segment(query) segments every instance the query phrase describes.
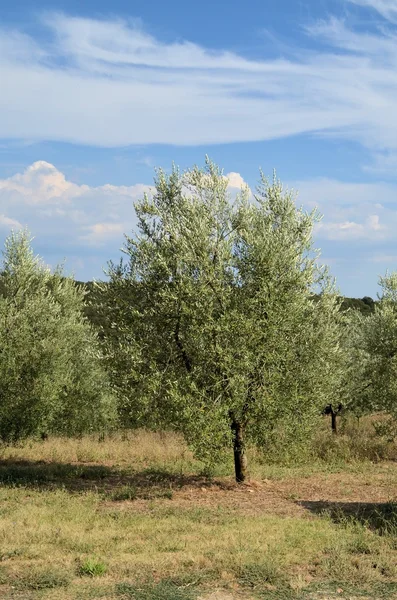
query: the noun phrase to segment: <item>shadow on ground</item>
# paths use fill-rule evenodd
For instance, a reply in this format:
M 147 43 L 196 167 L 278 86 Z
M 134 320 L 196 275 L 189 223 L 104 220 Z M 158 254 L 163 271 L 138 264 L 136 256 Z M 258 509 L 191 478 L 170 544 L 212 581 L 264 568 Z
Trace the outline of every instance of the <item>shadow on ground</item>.
M 28 487 L 36 489 L 65 489 L 73 493 L 95 491 L 103 494 L 114 500 L 132 500 L 138 498 L 150 499 L 158 497 L 171 498 L 174 489 L 180 489 L 186 486 L 197 488 L 209 488 L 215 486 L 219 488 L 229 488 L 230 484 L 212 480 L 208 477 L 173 473 L 166 470 L 148 468 L 140 471 L 128 471 L 101 465 L 90 465 L 9 460 L 1 460 L 0 465 L 0 485 L 10 487 Z
M 372 530 L 382 535 L 393 533 L 397 534 L 397 502 L 378 503 L 344 502 L 310 501 L 299 501 L 298 504 L 313 513 L 319 515 L 328 515 L 335 524 L 346 524 L 354 522 L 358 522 L 368 527 Z

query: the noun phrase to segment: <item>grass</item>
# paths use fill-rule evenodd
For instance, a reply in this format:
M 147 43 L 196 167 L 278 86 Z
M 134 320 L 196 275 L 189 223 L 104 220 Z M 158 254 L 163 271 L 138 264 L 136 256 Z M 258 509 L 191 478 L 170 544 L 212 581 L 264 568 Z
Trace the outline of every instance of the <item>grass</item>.
M 83 562 L 78 561 L 78 574 L 82 576 L 87 576 L 94 577 L 101 576 L 105 574 L 107 570 L 105 563 L 95 558 L 86 558 Z
M 26 600 L 69 600 L 103 598 L 107 600 L 177 600 L 210 599 L 214 589 L 220 590 L 215 600 L 238 598 L 301 599 L 348 598 L 397 598 L 397 464 L 378 457 L 377 463 L 346 454 L 346 447 L 353 444 L 346 430 L 337 442 L 325 430 L 323 443 L 338 444 L 331 461 L 316 455 L 310 464 L 265 464 L 257 453 L 251 452 L 251 468 L 254 478 L 248 485 L 237 486 L 229 475 L 231 464 L 221 465 L 210 480 L 202 474 L 203 465 L 195 460 L 178 436 L 141 432 L 128 436 L 117 434 L 102 442 L 91 436 L 79 440 L 49 439 L 43 442 L 31 441 L 20 447 L 3 449 L 0 465 L 0 596 L 4 600 L 19 598 Z
M 124 599 L 141 600 L 195 600 L 197 596 L 194 591 L 187 588 L 180 587 L 171 581 L 166 580 L 156 584 L 148 584 L 144 585 L 124 583 L 118 584 L 116 588 L 118 595 Z

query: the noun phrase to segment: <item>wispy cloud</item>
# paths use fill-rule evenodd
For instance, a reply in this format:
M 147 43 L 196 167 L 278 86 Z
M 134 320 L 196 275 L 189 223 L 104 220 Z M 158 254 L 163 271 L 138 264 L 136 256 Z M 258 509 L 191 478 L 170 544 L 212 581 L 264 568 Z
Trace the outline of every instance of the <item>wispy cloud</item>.
M 382 183 L 364 183 L 342 182 L 332 179 L 320 178 L 312 180 L 305 180 L 290 182 L 289 186 L 299 192 L 298 199 L 306 208 L 318 208 L 323 218 L 316 228 L 316 236 L 320 243 L 324 240 L 354 242 L 359 240 L 379 243 L 394 244 L 397 221 L 397 185 Z
M 375 10 L 388 20 L 397 21 L 397 0 L 348 0 L 355 4 L 371 8 Z
M 15 219 L 10 218 L 2 214 L 0 214 L 0 229 L 19 229 L 23 227 L 21 223 Z
M 397 265 L 397 255 L 395 254 L 389 254 L 375 253 L 371 258 L 371 262 L 376 263 L 381 263 L 385 265 L 392 263 L 393 265 Z
M 383 239 L 383 232 L 386 232 L 386 227 L 380 223 L 379 215 L 371 215 L 366 218 L 364 222 L 360 223 L 353 221 L 331 222 L 320 222 L 316 228 L 316 233 L 321 237 L 325 237 L 330 240 L 346 240 L 348 241 L 360 239 Z
M 141 25 L 120 20 L 96 20 L 51 13 L 43 19 L 49 34 L 45 40 L 32 38 L 18 31 L 0 30 L 0 81 L 7 81 L 0 96 L 0 137 L 12 139 L 57 140 L 112 147 L 133 144 L 168 143 L 186 145 L 262 140 L 304 133 L 331 134 L 358 141 L 378 151 L 397 149 L 397 121 L 391 117 L 397 110 L 397 37 L 394 30 L 373 30 L 372 34 L 354 30 L 345 22 L 333 18 L 307 28 L 308 35 L 328 44 L 327 48 L 316 52 L 295 50 L 295 60 L 252 60 L 227 50 L 215 52 L 188 41 L 166 43 L 148 34 Z M 355 0 L 356 4 L 372 6 L 389 19 L 394 18 L 396 2 Z
M 81 238 L 95 245 L 102 244 L 106 242 L 111 242 L 115 238 L 119 238 L 125 233 L 125 223 L 103 222 L 105 223 L 95 223 L 91 225 L 86 226 L 88 233 Z
M 397 173 L 397 151 L 387 151 L 385 152 L 375 152 L 372 156 L 372 160 L 370 164 L 364 165 L 363 169 L 368 172 L 373 173 L 385 175 L 390 175 L 393 177 L 395 177 Z

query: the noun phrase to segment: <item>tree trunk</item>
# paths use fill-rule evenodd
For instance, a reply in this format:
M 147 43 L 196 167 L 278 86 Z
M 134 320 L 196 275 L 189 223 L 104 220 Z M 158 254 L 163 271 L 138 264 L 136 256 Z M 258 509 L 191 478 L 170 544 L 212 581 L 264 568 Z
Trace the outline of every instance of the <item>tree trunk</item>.
M 243 426 L 239 423 L 233 419 L 231 426 L 233 434 L 233 448 L 234 454 L 235 474 L 236 482 L 241 483 L 245 481 L 247 473 L 247 458 L 245 452 L 245 448 L 243 432 Z
M 331 425 L 333 434 L 337 435 L 337 412 L 336 412 L 332 410 L 331 413 Z

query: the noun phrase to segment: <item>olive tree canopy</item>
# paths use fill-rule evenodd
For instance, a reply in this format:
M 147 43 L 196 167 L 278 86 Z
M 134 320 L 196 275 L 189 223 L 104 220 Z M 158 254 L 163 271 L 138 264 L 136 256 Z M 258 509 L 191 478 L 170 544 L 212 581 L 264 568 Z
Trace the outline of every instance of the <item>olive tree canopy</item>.
M 347 388 L 349 393 L 348 402 L 348 409 L 359 415 L 383 411 L 387 413 L 395 420 L 397 416 L 397 273 L 395 272 L 380 278 L 381 294 L 372 314 L 364 316 L 355 311 L 351 313 L 348 339 L 347 339 L 349 362 L 347 373 L 348 383 Z
M 75 434 L 104 427 L 115 415 L 115 408 L 104 369 L 96 335 L 83 315 L 84 293 L 71 278 L 63 276 L 60 268 L 52 272 L 32 252 L 28 231 L 19 231 L 10 235 L 6 241 L 1 268 L 0 315 L 0 439 L 6 442 L 15 442 L 28 436 L 44 432 L 53 432 Z
M 308 434 L 322 407 L 331 400 L 339 374 L 339 342 L 338 301 L 326 270 L 318 264 L 318 252 L 313 249 L 312 230 L 319 217 L 316 212 L 307 213 L 296 206 L 294 196 L 275 179 L 270 184 L 262 174 L 256 194 L 252 197 L 249 189 L 244 187 L 235 198 L 230 195 L 227 180 L 217 166 L 207 160 L 205 169 L 194 168 L 182 174 L 175 168 L 169 176 L 162 169 L 157 172 L 154 194 L 145 196 L 135 207 L 138 220 L 138 232 L 126 237 L 124 250 L 127 260 L 109 266 L 110 283 L 100 285 L 102 306 L 108 324 L 107 337 L 113 384 L 118 390 L 124 418 L 132 423 L 171 428 L 180 431 L 203 460 L 215 460 L 220 449 L 230 444 L 234 451 L 236 479 L 243 482 L 246 472 L 245 444 L 250 443 L 260 447 L 281 435 L 291 439 Z

